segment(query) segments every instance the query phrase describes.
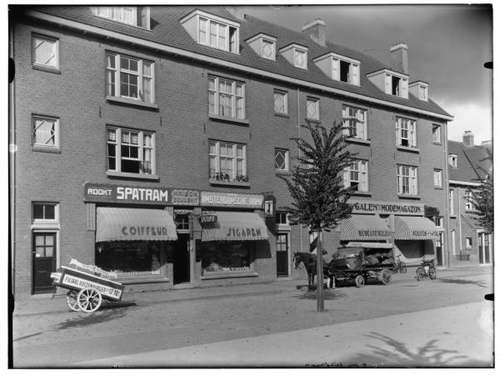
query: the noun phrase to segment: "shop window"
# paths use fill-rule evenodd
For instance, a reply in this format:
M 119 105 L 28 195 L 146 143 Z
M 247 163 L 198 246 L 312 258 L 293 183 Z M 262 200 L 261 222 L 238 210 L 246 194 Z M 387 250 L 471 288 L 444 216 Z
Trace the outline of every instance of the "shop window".
M 274 112 L 277 114 L 281 114 L 285 115 L 288 114 L 288 93 L 280 90 L 275 90 L 274 93 Z
M 252 268 L 253 256 L 255 245 L 251 240 L 247 242 L 212 242 L 202 243 L 200 251 L 202 264 L 202 275 L 207 276 L 211 274 L 223 272 L 251 272 Z
M 143 28 L 150 29 L 150 8 L 141 6 L 133 6 L 129 7 L 93 7 L 92 10 L 93 14 L 99 17 L 106 18 L 111 20 L 129 25 Z
M 471 249 L 472 247 L 472 237 L 466 237 L 465 240 L 465 246 L 467 249 Z
M 362 192 L 368 192 L 369 189 L 368 184 L 368 161 L 364 160 L 354 160 L 348 168 L 345 169 L 343 173 L 344 183 L 344 187 L 353 187 L 355 191 Z
M 59 41 L 57 38 L 36 34 L 32 34 L 32 63 L 34 67 L 51 70 L 59 71 Z
M 122 128 L 108 127 L 107 132 L 107 168 L 108 172 L 114 172 L 126 174 L 141 175 L 155 175 L 155 134 L 153 133 Z
M 408 118 L 396 117 L 396 134 L 397 146 L 416 148 L 417 146 L 416 125 L 416 121 Z
M 306 103 L 306 117 L 308 120 L 312 120 L 319 121 L 320 118 L 319 113 L 319 99 L 313 98 L 307 98 Z
M 343 105 L 342 113 L 343 123 L 343 133 L 346 137 L 359 138 L 357 139 L 367 140 L 367 111 L 363 109 L 358 108 L 346 105 Z
M 154 64 L 153 62 L 138 58 L 111 52 L 106 53 L 106 92 L 109 97 L 114 97 L 127 99 L 148 104 L 155 104 L 154 81 Z
M 59 119 L 54 117 L 36 115 L 32 115 L 32 130 L 33 128 L 32 139 L 33 149 L 39 151 L 56 151 L 60 149 L 60 130 Z
M 246 168 L 246 145 L 241 144 L 210 140 L 209 143 L 209 178 L 211 182 L 239 182 L 248 183 L 248 178 Z
M 434 187 L 442 188 L 442 170 L 440 169 L 434 169 L 433 174 L 434 183 Z
M 417 167 L 405 165 L 398 165 L 397 168 L 398 190 L 398 194 L 407 195 L 418 195 L 418 178 Z
M 441 144 L 441 125 L 437 124 L 433 124 L 432 127 L 432 139 L 433 143 L 437 144 Z
M 240 119 L 240 120 L 245 119 L 245 87 L 244 83 L 229 79 L 209 75 L 208 82 L 209 113 L 215 115 L 231 118 Z
M 274 158 L 276 171 L 289 171 L 289 151 L 285 149 L 275 148 Z

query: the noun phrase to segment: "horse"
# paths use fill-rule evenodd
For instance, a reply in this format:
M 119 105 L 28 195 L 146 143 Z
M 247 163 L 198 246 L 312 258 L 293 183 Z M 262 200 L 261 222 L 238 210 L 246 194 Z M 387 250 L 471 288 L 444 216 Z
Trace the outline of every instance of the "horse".
M 301 262 L 304 264 L 308 277 L 308 288 L 309 290 L 313 289 L 314 283 L 314 279 L 317 273 L 317 263 L 316 255 L 306 252 L 295 252 L 293 258 L 294 266 L 296 270 L 299 266 Z M 333 274 L 330 272 L 329 263 L 323 263 L 323 275 L 329 278 L 329 283 L 327 283 L 327 287 L 333 287 Z

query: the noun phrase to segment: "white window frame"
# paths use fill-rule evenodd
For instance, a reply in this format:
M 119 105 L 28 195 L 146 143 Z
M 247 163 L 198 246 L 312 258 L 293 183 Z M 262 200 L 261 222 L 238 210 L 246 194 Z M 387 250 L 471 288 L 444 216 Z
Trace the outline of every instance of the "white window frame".
M 95 16 L 108 19 L 117 22 L 131 26 L 140 28 L 150 30 L 150 7 L 135 6 L 131 6 L 113 7 L 96 6 L 92 8 L 92 12 Z M 146 23 L 147 24 L 143 25 L 138 23 L 139 17 L 141 10 L 146 13 L 140 17 L 145 19 Z M 129 20 L 124 12 L 129 11 L 132 16 Z
M 402 195 L 413 196 L 418 195 L 418 167 L 409 165 L 401 164 L 397 164 L 397 182 L 398 194 Z
M 248 182 L 247 163 L 247 159 L 246 144 L 217 140 L 213 139 L 209 139 L 209 146 L 208 150 L 209 158 L 209 182 L 227 182 L 231 183 L 240 182 Z M 231 159 L 231 174 L 228 181 L 221 179 L 217 180 L 216 174 L 221 173 L 221 158 Z M 232 156 L 229 157 L 221 155 L 221 144 L 231 145 L 232 149 Z M 237 175 L 237 161 L 242 160 L 242 175 Z M 215 160 L 215 170 L 213 174 L 210 169 L 210 159 Z M 237 152 L 237 146 L 241 146 L 243 157 L 238 157 Z M 215 144 L 215 153 L 210 153 L 210 145 Z M 242 176 L 244 180 L 241 180 Z
M 443 182 L 442 184 L 443 178 L 443 173 L 442 169 L 434 169 L 433 171 L 433 175 L 434 187 L 441 188 L 443 187 Z
M 419 85 L 418 89 L 419 93 L 419 99 L 424 101 L 428 101 L 428 87 L 423 85 Z
M 106 171 L 113 174 L 113 173 L 130 176 L 156 176 L 156 136 L 155 132 L 116 126 L 106 126 Z M 138 158 L 122 158 L 121 145 L 122 147 L 122 131 L 138 133 L 138 145 L 133 147 L 138 147 Z M 121 164 L 121 160 L 132 160 L 140 162 L 140 169 L 138 173 L 126 171 L 122 171 Z M 143 167 L 145 151 L 149 149 L 151 156 L 150 164 L 151 162 L 151 173 L 144 172 Z M 115 145 L 115 169 L 109 169 L 109 160 L 110 156 L 108 153 L 108 145 Z M 151 138 L 151 146 L 144 146 L 144 135 L 149 135 Z M 111 130 L 115 130 L 115 140 L 114 142 L 110 140 L 108 135 Z
M 308 54 L 307 49 L 305 49 L 294 47 L 293 50 L 293 65 L 298 68 L 302 69 L 307 70 L 307 64 Z M 298 59 L 299 55 L 303 55 L 303 64 L 298 64 Z
M 355 191 L 360 192 L 369 192 L 369 169 L 367 160 L 357 159 L 359 160 L 354 160 L 350 166 L 345 168 L 343 173 L 344 187 L 346 188 L 350 187 L 352 183 L 357 183 Z M 358 177 L 357 179 L 353 179 L 353 175 L 357 175 Z
M 333 59 L 332 64 L 332 79 L 342 82 L 348 83 L 350 84 L 360 86 L 360 66 L 359 62 L 354 62 L 346 59 L 340 58 L 342 59 Z M 348 69 L 347 80 L 342 80 L 341 69 L 341 62 L 348 64 Z
M 262 37 L 261 42 L 261 52 L 260 54 L 263 58 L 274 61 L 276 60 L 276 41 L 266 37 Z M 271 52 L 272 50 L 271 56 L 266 56 L 264 51 L 265 51 L 266 44 L 271 46 Z
M 274 108 L 274 112 L 275 114 L 288 115 L 288 92 L 281 90 L 275 89 L 273 93 Z M 279 97 L 280 95 L 283 99 L 283 109 L 285 110 L 281 111 L 277 110 L 277 97 Z
M 437 228 L 443 228 L 443 220 L 444 220 L 443 216 L 438 216 L 434 217 L 434 222 Z
M 451 230 L 451 241 L 452 255 L 456 255 L 456 230 L 452 229 L 454 230 Z
M 245 90 L 246 84 L 243 82 L 228 78 L 212 75 L 208 75 L 208 98 L 209 114 L 218 116 L 243 120 L 246 118 L 246 95 Z M 231 96 L 231 114 L 229 115 L 220 113 L 220 98 L 222 95 Z M 231 92 L 220 92 L 220 85 L 221 81 L 230 82 L 231 84 Z M 242 100 L 242 110 L 239 116 L 237 110 L 238 99 Z M 210 105 L 210 97 L 213 97 L 213 111 Z M 241 87 L 241 95 L 237 95 L 237 90 L 238 86 Z M 212 90 L 209 83 L 213 80 L 213 88 Z
M 59 224 L 60 220 L 59 207 L 59 203 L 57 202 L 39 201 L 33 201 L 31 206 L 32 218 L 32 224 L 34 227 L 39 226 L 46 228 L 48 224 L 49 225 Z M 36 218 L 34 217 L 35 205 L 41 205 L 45 206 L 49 205 L 54 207 L 54 219 Z
M 367 133 L 367 118 L 368 110 L 344 104 L 342 108 L 342 116 L 344 125 L 343 128 L 343 134 L 347 137 L 360 139 L 364 140 L 368 140 Z M 351 130 L 354 130 L 355 134 L 352 134 Z M 354 126 L 351 126 L 353 122 L 354 122 Z
M 34 32 L 31 36 L 31 45 L 32 61 L 32 65 L 35 67 L 51 70 L 59 71 L 60 67 L 59 46 L 59 39 L 55 37 L 39 34 Z M 36 57 L 36 53 L 35 48 L 36 50 L 37 41 L 42 41 L 48 43 L 53 43 L 53 52 L 55 56 L 54 59 L 55 60 L 54 64 L 48 64 L 41 62 L 37 61 Z
M 34 114 L 32 114 L 32 143 L 33 149 L 41 151 L 45 150 L 50 151 L 56 151 L 60 150 L 60 119 L 56 117 Z M 54 134 L 53 139 L 54 137 L 54 145 L 41 144 L 36 142 L 37 120 L 53 122 Z
M 464 191 L 464 206 L 466 211 L 471 211 L 475 210 L 473 199 L 474 199 L 472 190 L 468 189 Z
M 432 140 L 434 144 L 441 144 L 441 126 L 442 125 L 433 123 L 432 126 Z
M 416 120 L 404 117 L 396 116 L 396 145 L 399 147 L 413 148 L 417 148 L 417 129 Z M 403 146 L 403 140 L 406 140 L 408 144 Z M 406 131 L 406 137 L 404 134 Z
M 106 54 L 106 95 L 110 98 L 121 98 L 153 105 L 155 102 L 155 62 L 136 57 L 115 52 L 107 51 Z M 120 74 L 122 73 L 137 76 L 137 97 L 122 95 L 121 92 L 121 87 Z M 137 61 L 137 71 L 134 71 L 121 68 L 121 57 Z M 149 80 L 151 83 L 150 101 L 146 101 L 144 95 L 144 80 Z M 144 64 L 150 64 L 150 75 L 146 75 L 144 72 Z M 109 58 L 114 58 L 114 67 L 108 64 Z M 114 83 L 110 81 L 110 74 L 114 75 Z M 108 88 L 112 85 L 114 93 L 110 93 Z
M 473 238 L 469 236 L 466 236 L 465 239 L 465 248 L 467 249 L 471 249 L 473 246 Z
M 274 151 L 274 166 L 276 171 L 285 172 L 289 171 L 289 151 L 288 149 L 280 148 L 275 148 Z M 276 163 L 276 158 L 278 153 L 284 153 L 285 164 L 284 168 L 279 168 Z
M 320 119 L 320 101 L 318 98 L 308 97 L 306 99 L 306 119 L 315 121 L 319 121 Z M 310 106 L 314 106 L 315 107 L 314 111 L 316 115 L 313 117 L 310 116 L 310 109 L 309 111 Z
M 449 165 L 453 168 L 457 168 L 458 166 L 458 156 L 455 154 L 449 154 L 448 157 L 448 161 Z
M 290 224 L 289 219 L 289 215 L 287 212 L 283 211 L 276 211 L 276 212 L 275 216 L 277 217 L 276 220 L 276 224 L 279 225 L 288 225 Z M 285 222 L 281 222 L 281 218 L 285 218 Z
M 449 192 L 449 204 L 450 208 L 449 210 L 450 216 L 455 216 L 455 212 L 454 205 L 455 198 L 454 196 L 455 191 L 454 189 L 450 189 Z
M 197 39 L 199 44 L 205 45 L 214 48 L 234 53 L 239 54 L 239 27 L 227 22 L 220 18 L 216 19 L 203 12 L 203 15 L 198 15 L 197 24 Z M 212 30 L 215 31 L 215 41 L 213 44 L 211 36 Z M 202 29 L 205 36 L 206 37 L 202 38 Z M 203 23 L 206 27 L 201 27 Z M 232 35 L 235 39 L 230 39 Z M 219 43 L 222 39 L 223 43 Z M 233 33 L 230 31 L 233 30 Z

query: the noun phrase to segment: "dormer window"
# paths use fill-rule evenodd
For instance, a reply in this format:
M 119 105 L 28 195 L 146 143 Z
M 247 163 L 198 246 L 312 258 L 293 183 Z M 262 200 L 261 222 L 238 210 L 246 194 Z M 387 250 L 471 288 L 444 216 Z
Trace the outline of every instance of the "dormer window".
M 458 166 L 458 158 L 456 154 L 450 154 L 448 157 L 448 161 L 450 166 L 453 168 L 457 168 Z
M 305 47 L 296 44 L 293 44 L 281 49 L 280 52 L 286 60 L 294 66 L 301 69 L 307 70 L 308 49 Z
M 150 8 L 141 6 L 134 6 L 130 7 L 92 7 L 93 14 L 99 17 L 106 18 L 118 22 L 141 28 L 150 29 Z
M 387 94 L 404 98 L 408 100 L 408 76 L 404 74 L 394 72 L 387 69 L 383 69 L 381 70 L 367 75 L 371 82 L 375 84 L 376 86 Z
M 275 61 L 276 57 L 276 38 L 261 33 L 251 38 L 246 41 L 250 46 L 260 57 L 271 60 Z
M 424 101 L 428 101 L 428 94 L 429 86 L 427 83 L 420 81 L 415 81 L 417 82 L 412 82 L 409 87 L 411 93 L 415 96 L 420 100 Z
M 197 43 L 218 49 L 235 53 L 239 53 L 239 23 L 198 10 L 197 10 L 184 17 L 180 22 L 189 34 Z
M 314 61 L 319 68 L 328 76 L 333 80 L 339 81 L 359 86 L 360 84 L 360 62 L 356 60 L 332 53 L 328 53 L 315 59 Z

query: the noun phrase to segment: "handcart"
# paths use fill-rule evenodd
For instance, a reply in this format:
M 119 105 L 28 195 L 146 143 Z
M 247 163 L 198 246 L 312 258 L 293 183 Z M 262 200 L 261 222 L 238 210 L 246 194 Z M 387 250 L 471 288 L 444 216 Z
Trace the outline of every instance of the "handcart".
M 66 298 L 67 303 L 70 309 L 74 311 L 80 311 L 90 313 L 98 310 L 102 303 L 102 299 L 117 303 L 121 300 L 124 288 L 123 284 L 119 282 L 108 279 L 111 278 L 116 278 L 116 273 L 105 271 L 96 266 L 83 264 L 74 259 L 69 262 L 75 267 L 62 266 L 55 272 L 50 274 L 54 285 L 68 290 Z

